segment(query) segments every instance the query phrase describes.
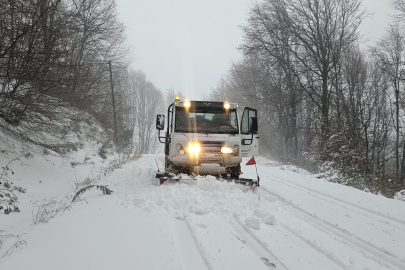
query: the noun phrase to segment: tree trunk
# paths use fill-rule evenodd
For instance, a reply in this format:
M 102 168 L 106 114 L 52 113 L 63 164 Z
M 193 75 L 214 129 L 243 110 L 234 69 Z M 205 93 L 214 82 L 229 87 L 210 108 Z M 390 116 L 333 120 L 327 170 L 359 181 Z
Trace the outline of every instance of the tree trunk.
M 328 95 L 328 84 L 327 71 L 325 71 L 322 77 L 322 109 L 321 129 L 322 143 L 325 143 L 327 139 L 329 126 L 329 116 Z
M 401 171 L 400 184 L 403 185 L 404 185 L 405 173 L 405 144 L 404 142 L 403 148 L 403 152 L 401 166 Z
M 400 171 L 399 164 L 399 92 L 398 87 L 395 92 L 396 106 L 396 140 L 395 149 L 396 165 L 395 170 L 396 180 L 399 182 L 401 182 L 401 180 L 399 176 L 399 169 Z

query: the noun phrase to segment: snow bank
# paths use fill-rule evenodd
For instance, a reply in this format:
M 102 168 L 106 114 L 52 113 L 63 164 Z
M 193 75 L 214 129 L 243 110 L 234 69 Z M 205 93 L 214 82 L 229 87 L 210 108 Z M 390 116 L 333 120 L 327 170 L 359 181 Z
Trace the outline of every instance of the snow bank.
M 402 191 L 397 192 L 394 198 L 394 199 L 398 200 L 405 201 L 405 190 L 400 190 Z
M 128 173 L 128 177 L 132 174 L 138 174 L 140 181 L 128 181 L 121 179 L 114 180 L 112 188 L 116 190 L 120 197 L 120 204 L 129 207 L 135 207 L 150 211 L 158 210 L 164 208 L 173 217 L 186 217 L 191 214 L 204 215 L 211 213 L 219 215 L 224 218 L 231 219 L 234 213 L 242 211 L 247 215 L 251 215 L 261 205 L 257 195 L 252 188 L 245 187 L 231 183 L 218 181 L 215 177 L 210 176 L 204 177 L 200 177 L 196 180 L 181 180 L 176 183 L 165 182 L 162 186 L 153 185 L 155 175 L 153 169 L 144 167 L 146 168 L 136 168 L 132 173 Z

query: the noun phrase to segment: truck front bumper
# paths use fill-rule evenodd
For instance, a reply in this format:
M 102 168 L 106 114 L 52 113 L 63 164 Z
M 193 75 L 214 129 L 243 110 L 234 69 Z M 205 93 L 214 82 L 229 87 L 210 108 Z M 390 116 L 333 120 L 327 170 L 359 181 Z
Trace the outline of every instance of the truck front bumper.
M 171 157 L 170 159 L 173 164 L 177 166 L 189 167 L 192 166 L 198 166 L 202 164 L 208 164 L 212 165 L 217 164 L 222 167 L 229 167 L 236 166 L 242 162 L 242 158 L 239 156 L 224 155 L 218 154 L 202 153 L 198 155 L 187 155 L 187 154 L 179 156 Z

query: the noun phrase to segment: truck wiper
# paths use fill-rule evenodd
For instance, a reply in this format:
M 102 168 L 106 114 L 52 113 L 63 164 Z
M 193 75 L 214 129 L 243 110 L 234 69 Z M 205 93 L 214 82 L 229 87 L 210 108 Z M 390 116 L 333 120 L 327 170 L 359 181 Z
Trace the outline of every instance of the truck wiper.
M 231 132 L 221 131 L 217 131 L 212 133 L 219 134 L 227 134 L 232 135 L 239 134 L 236 132 Z

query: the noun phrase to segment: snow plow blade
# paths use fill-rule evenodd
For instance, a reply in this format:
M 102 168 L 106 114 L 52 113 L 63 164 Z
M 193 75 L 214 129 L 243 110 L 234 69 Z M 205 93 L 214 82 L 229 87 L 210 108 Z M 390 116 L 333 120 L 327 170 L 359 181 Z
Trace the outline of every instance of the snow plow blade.
M 155 177 L 160 180 L 160 185 L 161 185 L 165 182 L 169 180 L 169 182 L 175 182 L 179 181 L 180 177 L 174 178 L 175 175 L 168 173 L 157 173 Z
M 240 179 L 222 178 L 218 178 L 218 180 L 226 180 L 227 182 L 231 182 L 245 186 L 255 187 L 259 187 L 259 181 L 256 179 L 238 178 Z M 173 174 L 167 173 L 157 173 L 155 177 L 160 180 L 160 185 L 167 181 L 172 182 L 177 182 L 181 179 L 188 180 L 186 179 L 185 179 L 180 176 L 180 177 Z M 191 180 L 195 180 L 193 179 L 188 179 Z
M 229 179 L 223 178 L 229 182 L 234 182 L 234 183 L 246 186 L 257 187 L 259 187 L 259 181 L 256 179 L 238 178 L 240 179 Z

